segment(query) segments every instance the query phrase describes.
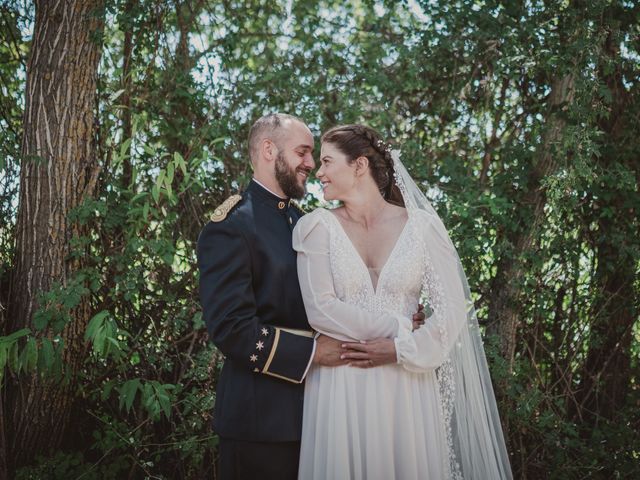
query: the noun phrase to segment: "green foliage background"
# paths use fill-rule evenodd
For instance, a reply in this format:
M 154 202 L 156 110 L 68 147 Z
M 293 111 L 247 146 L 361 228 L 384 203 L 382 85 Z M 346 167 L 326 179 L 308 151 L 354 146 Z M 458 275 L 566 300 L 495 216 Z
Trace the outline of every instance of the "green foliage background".
M 97 149 L 102 165 L 98 196 L 73 212 L 78 220 L 90 226 L 91 235 L 74 239 L 77 255 L 88 255 L 88 266 L 70 283 L 43 294 L 33 331 L 7 332 L 0 339 L 0 365 L 5 376 L 28 370 L 64 379 L 65 367 L 56 361 L 57 337 L 81 296 L 90 296 L 95 313 L 85 336 L 89 349 L 74 412 L 73 430 L 62 450 L 48 453 L 19 473 L 18 478 L 212 478 L 216 439 L 209 426 L 221 356 L 208 344 L 197 297 L 196 238 L 213 208 L 250 179 L 245 140 L 252 120 L 270 111 L 290 112 L 305 119 L 316 135 L 338 123 L 365 122 L 402 147 L 404 163 L 425 188 L 453 235 L 474 293 L 495 383 L 504 386 L 500 396 L 514 472 L 518 478 L 636 478 L 640 473 L 640 422 L 638 294 L 639 239 L 640 7 L 633 1 L 411 1 L 308 1 L 110 0 L 107 5 L 99 86 Z M 0 82 L 0 316 L 8 300 L 8 282 L 13 260 L 25 72 L 35 8 L 27 0 L 1 3 Z M 587 412 L 574 395 L 586 371 L 587 354 L 599 341 L 594 305 L 603 305 L 597 280 L 599 268 L 618 269 L 622 264 L 632 267 L 633 340 L 625 348 L 631 360 L 623 405 L 616 413 Z M 518 308 L 520 318 L 514 370 L 510 373 L 491 330 L 491 301 L 500 267 L 518 256 L 526 266 Z M 511 239 L 535 218 L 527 199 L 534 189 L 545 190 L 544 217 L 532 248 L 516 251 Z M 573 78 L 573 97 L 555 109 L 548 107 L 552 84 L 565 76 Z M 551 155 L 556 166 L 543 178 L 535 178 L 534 164 L 543 152 Z M 564 127 L 551 146 L 543 139 L 558 117 Z M 615 246 L 610 264 L 602 263 L 602 243 Z M 616 74 L 624 91 L 613 91 L 607 76 Z

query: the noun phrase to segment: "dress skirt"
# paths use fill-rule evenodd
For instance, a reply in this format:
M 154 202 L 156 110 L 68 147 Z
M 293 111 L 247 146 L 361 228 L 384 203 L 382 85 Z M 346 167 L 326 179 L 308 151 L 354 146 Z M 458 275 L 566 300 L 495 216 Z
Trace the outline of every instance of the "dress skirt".
M 336 479 L 399 480 L 426 479 L 441 480 L 449 477 L 447 442 L 442 419 L 437 379 L 434 371 L 415 373 L 405 370 L 401 365 L 392 364 L 373 368 L 363 369 L 349 366 L 337 367 L 312 366 L 306 377 L 299 479 Z

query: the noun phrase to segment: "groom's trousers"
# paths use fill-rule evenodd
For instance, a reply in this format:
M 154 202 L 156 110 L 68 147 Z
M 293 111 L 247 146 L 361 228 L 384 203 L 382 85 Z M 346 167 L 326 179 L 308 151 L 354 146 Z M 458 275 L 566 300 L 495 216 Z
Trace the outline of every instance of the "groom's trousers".
M 218 448 L 218 477 L 222 480 L 297 480 L 300 446 L 300 442 L 251 442 L 220 438 Z

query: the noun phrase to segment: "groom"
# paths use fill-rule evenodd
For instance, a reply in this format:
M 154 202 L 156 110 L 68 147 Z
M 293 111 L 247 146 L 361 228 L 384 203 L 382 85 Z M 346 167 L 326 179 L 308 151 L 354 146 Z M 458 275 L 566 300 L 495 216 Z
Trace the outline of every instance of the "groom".
M 200 296 L 204 318 L 211 339 L 225 357 L 217 388 L 213 425 L 219 436 L 219 477 L 223 479 L 297 479 L 303 403 L 303 380 L 311 362 L 332 367 L 344 364 L 340 342 L 323 335 L 315 339 L 308 323 L 298 282 L 295 252 L 292 247 L 291 233 L 302 212 L 290 199 L 304 197 L 306 180 L 315 165 L 312 155 L 314 143 L 313 135 L 303 121 L 291 115 L 271 114 L 256 120 L 249 133 L 249 155 L 255 175 L 242 195 L 233 195 L 218 207 L 198 238 L 197 252 L 200 275 Z

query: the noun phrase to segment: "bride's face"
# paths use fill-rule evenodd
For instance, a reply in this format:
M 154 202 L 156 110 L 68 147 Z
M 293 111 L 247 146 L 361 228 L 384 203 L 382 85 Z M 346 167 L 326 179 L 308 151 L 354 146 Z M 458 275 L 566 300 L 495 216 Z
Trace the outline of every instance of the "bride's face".
M 321 181 L 325 201 L 334 200 L 344 200 L 348 195 L 350 191 L 354 188 L 356 175 L 355 173 L 356 167 L 355 161 L 350 165 L 346 157 L 335 145 L 326 142 L 321 145 L 320 160 L 320 167 L 315 176 Z

